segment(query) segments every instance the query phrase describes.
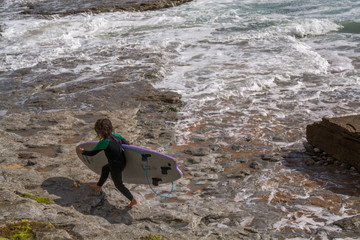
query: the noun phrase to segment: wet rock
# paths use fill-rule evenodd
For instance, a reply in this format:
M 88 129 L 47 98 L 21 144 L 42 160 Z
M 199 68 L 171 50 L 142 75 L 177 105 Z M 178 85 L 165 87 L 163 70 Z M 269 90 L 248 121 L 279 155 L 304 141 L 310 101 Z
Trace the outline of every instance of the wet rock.
M 234 144 L 231 144 L 230 148 L 234 151 L 238 151 L 243 150 L 243 146 L 241 144 L 237 143 L 232 143 Z
M 164 106 L 173 106 L 158 97 L 159 91 L 150 90 L 142 103 L 142 98 L 129 98 L 129 101 L 141 101 L 140 107 L 115 109 L 108 111 L 58 111 L 40 114 L 31 112 L 24 112 L 17 114 L 8 114 L 0 118 L 0 124 L 5 127 L 0 130 L 0 150 L 1 154 L 0 167 L 0 223 L 24 218 L 50 222 L 54 225 L 53 235 L 46 231 L 37 233 L 38 238 L 51 239 L 57 237 L 61 239 L 102 239 L 106 240 L 121 239 L 193 239 L 278 239 L 302 237 L 306 239 L 313 237 L 320 237 L 318 233 L 308 232 L 303 229 L 282 228 L 274 232 L 274 223 L 290 221 L 289 212 L 305 209 L 291 204 L 286 198 L 271 202 L 269 196 L 279 197 L 278 191 L 296 191 L 301 196 L 318 193 L 319 185 L 311 192 L 311 182 L 293 171 L 294 179 L 289 175 L 283 175 L 289 168 L 274 177 L 269 173 L 277 169 L 263 166 L 282 166 L 273 160 L 282 157 L 277 153 L 264 155 L 265 162 L 259 155 L 264 149 L 251 147 L 251 143 L 244 148 L 256 151 L 255 157 L 240 153 L 227 153 L 228 147 L 222 152 L 221 145 L 206 145 L 208 139 L 202 138 L 200 133 L 195 141 L 200 141 L 185 150 L 181 146 L 177 151 L 171 148 L 174 141 L 172 123 L 174 112 L 164 111 Z M 179 166 L 185 176 L 174 183 L 174 192 L 167 198 L 157 197 L 147 185 L 127 185 L 139 201 L 138 205 L 131 209 L 125 208 L 128 202 L 116 189 L 111 181 L 106 182 L 100 194 L 89 187 L 88 183 L 97 181 L 98 177 L 83 165 L 77 158 L 74 148 L 79 142 L 96 140 L 96 135 L 93 130 L 93 124 L 98 118 L 104 116 L 112 119 L 115 128 L 132 143 L 167 153 L 179 155 Z M 54 204 L 44 204 L 15 194 L 14 190 L 51 199 Z M 165 195 L 171 191 L 171 185 L 164 184 L 154 190 Z M 348 206 L 347 212 L 356 211 L 355 203 L 344 200 L 339 202 Z M 320 162 L 329 157 L 321 151 L 317 156 Z M 305 180 L 306 190 L 294 183 L 299 180 Z M 27 162 L 36 160 L 36 167 L 23 167 Z M 56 155 L 46 153 L 50 149 L 55 150 Z M 343 236 L 353 236 L 349 229 Z M 307 199 L 296 200 L 299 205 Z M 291 221 L 290 226 L 300 223 Z M 42 129 L 34 132 L 30 129 Z M 181 106 L 174 102 L 174 107 Z M 29 149 L 38 150 L 31 153 Z M 152 136 L 149 140 L 144 136 Z M 60 150 L 55 147 L 61 145 Z
M 316 160 L 315 165 L 319 165 L 320 166 L 325 164 L 325 161 L 321 160 L 318 161 L 317 162 Z
M 56 14 L 63 15 L 76 14 L 84 12 L 100 13 L 103 12 L 126 11 L 141 11 L 154 10 L 164 8 L 171 7 L 192 1 L 190 0 L 142 0 L 138 1 L 124 0 L 116 1 L 112 0 L 90 1 L 80 1 L 58 0 L 45 0 L 47 1 L 35 2 L 29 2 L 24 5 L 28 8 L 21 13 L 26 14 L 34 14 L 49 15 Z
M 272 162 L 278 162 L 283 160 L 283 157 L 282 156 L 275 153 L 271 153 L 273 154 L 262 154 L 261 157 L 262 160 Z
M 159 97 L 160 100 L 166 103 L 181 103 L 181 95 L 175 92 L 164 92 L 160 94 Z
M 309 166 L 316 164 L 315 163 L 315 161 L 311 159 L 306 159 L 305 162 L 306 165 Z
M 321 154 L 323 151 L 321 149 L 317 148 L 313 148 L 315 154 Z
M 261 168 L 261 164 L 260 164 L 256 161 L 252 161 L 249 166 L 250 168 L 255 169 L 260 169 Z
M 288 142 L 286 138 L 280 135 L 275 135 L 271 137 L 272 141 L 275 142 Z
M 36 158 L 38 157 L 33 154 L 35 153 L 29 153 L 25 152 L 27 153 L 18 153 L 18 158 L 21 159 L 31 159 Z
M 352 166 L 350 164 L 346 163 L 341 163 L 341 167 L 343 167 L 345 169 L 350 169 Z
M 314 147 L 308 142 L 303 142 L 303 145 L 305 149 L 308 154 L 313 155 L 315 154 Z
M 199 148 L 190 148 L 185 150 L 185 153 L 193 156 L 205 156 L 211 153 L 211 150 L 209 148 L 201 147 Z
M 227 176 L 228 179 L 241 179 L 249 175 L 250 175 L 250 171 L 246 170 L 239 170 L 241 171 L 234 172 L 234 173 Z
M 199 157 L 190 157 L 189 159 L 188 157 L 188 162 L 192 164 L 197 164 L 202 162 L 203 160 L 203 158 Z
M 334 225 L 338 226 L 342 229 L 346 231 L 351 231 L 355 233 L 360 234 L 360 215 L 352 217 L 348 218 L 345 218 L 337 221 L 333 223 Z
M 36 161 L 30 160 L 27 161 L 25 166 L 32 166 L 36 165 Z
M 313 146 L 326 152 L 336 159 L 353 166 L 360 172 L 360 161 L 358 156 L 360 155 L 360 115 L 354 115 L 356 116 L 351 116 L 331 118 L 323 118 L 321 122 L 317 122 L 307 126 L 306 133 L 308 142 Z
M 212 144 L 209 146 L 212 151 L 216 151 L 222 148 L 221 147 L 219 144 Z
M 252 138 L 249 136 L 244 136 L 243 139 L 244 141 L 248 142 L 252 141 Z

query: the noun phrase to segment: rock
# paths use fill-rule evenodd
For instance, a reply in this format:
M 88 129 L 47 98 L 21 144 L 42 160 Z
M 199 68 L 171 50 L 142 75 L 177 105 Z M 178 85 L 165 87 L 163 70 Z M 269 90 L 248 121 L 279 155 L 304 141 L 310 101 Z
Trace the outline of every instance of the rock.
M 221 147 L 219 144 L 212 144 L 210 145 L 209 146 L 212 151 L 216 151 L 222 148 Z
M 32 166 L 36 165 L 36 162 L 32 160 L 28 160 L 25 166 Z
M 314 148 L 314 153 L 316 154 L 320 154 L 323 152 L 318 148 Z
M 164 92 L 160 94 L 159 99 L 164 102 L 167 103 L 180 103 L 181 101 L 181 95 L 177 93 L 173 92 Z
M 275 154 L 262 154 L 261 157 L 262 160 L 272 162 L 278 162 L 283 160 L 283 157 L 279 155 Z
M 256 161 L 252 161 L 249 165 L 250 168 L 255 169 L 260 169 L 261 165 Z
M 243 139 L 244 141 L 248 142 L 252 141 L 252 138 L 249 136 L 244 136 Z
M 232 145 L 230 146 L 233 151 L 238 151 L 243 150 L 243 146 L 241 144 L 237 143 L 232 143 L 234 144 L 230 144 Z
M 311 155 L 315 154 L 314 147 L 308 142 L 303 142 L 303 145 L 307 153 L 309 153 Z
M 210 154 L 211 150 L 209 148 L 201 147 L 199 148 L 193 148 L 189 149 L 191 148 L 185 150 L 185 153 L 193 156 L 205 156 L 209 154 Z
M 154 130 L 153 125 L 140 125 L 142 121 L 136 120 L 138 111 L 134 108 L 108 112 L 96 111 L 89 113 L 80 111 L 37 114 L 30 112 L 26 112 L 19 114 L 8 114 L 0 118 L 0 124 L 5 127 L 0 130 L 0 150 L 3 159 L 0 160 L 0 227 L 10 221 L 16 221 L 26 219 L 33 221 L 49 222 L 56 226 L 48 231 L 35 231 L 36 239 L 95 239 L 99 236 L 103 239 L 137 239 L 150 234 L 143 228 L 139 228 L 141 221 L 136 219 L 140 218 L 140 214 L 153 215 L 148 210 L 148 205 L 151 201 L 130 211 L 126 206 L 127 202 L 110 181 L 107 182 L 101 195 L 94 191 L 88 186 L 88 182 L 96 182 L 99 178 L 78 161 L 74 150 L 76 145 L 81 141 L 96 139 L 93 124 L 96 119 L 103 116 L 109 117 L 112 121 L 115 128 L 131 142 L 141 145 L 146 141 L 143 136 Z M 156 122 L 157 128 L 163 131 L 172 132 L 169 122 Z M 151 192 L 147 188 L 139 193 L 134 191 L 142 204 L 147 202 L 142 196 Z M 21 133 L 35 127 L 42 127 L 41 131 L 32 132 L 31 138 Z M 157 142 L 165 139 L 168 145 L 173 141 L 166 136 L 156 134 Z M 156 100 L 156 104 L 160 107 L 165 104 L 160 100 Z M 56 154 L 49 154 L 48 149 L 55 149 Z M 47 199 L 52 200 L 50 204 L 44 203 Z M 53 146 L 61 146 L 60 150 Z M 19 132 L 19 127 L 25 131 Z M 163 188 L 169 190 L 168 185 Z M 130 228 L 130 224 L 137 225 Z M 55 123 L 49 125 L 49 121 Z M 162 145 L 166 149 L 166 144 Z M 157 199 L 154 204 L 158 204 Z
M 29 159 L 36 158 L 36 156 L 34 156 L 34 153 L 19 153 L 18 156 L 19 159 Z
M 317 162 L 321 160 L 322 159 L 318 156 L 312 156 L 312 159 Z
M 323 118 L 321 122 L 314 123 L 307 126 L 306 133 L 308 142 L 313 146 L 326 152 L 336 159 L 353 166 L 360 172 L 360 158 L 359 160 L 360 152 L 360 115 L 355 115 L 353 116 L 340 117 L 332 118 Z
M 305 163 L 307 166 L 311 166 L 315 164 L 315 161 L 312 159 L 307 159 L 305 162 Z
M 321 166 L 322 165 L 324 165 L 324 161 L 322 160 L 318 161 L 314 164 Z
M 26 4 L 27 9 L 26 9 L 21 13 L 26 14 L 36 14 L 47 15 L 58 14 L 63 15 L 76 14 L 85 12 L 99 13 L 103 12 L 126 11 L 141 11 L 154 10 L 158 9 L 171 7 L 192 1 L 193 0 L 152 0 L 130 1 L 84 1 L 74 2 L 73 4 L 69 4 L 64 0 L 49 0 L 51 1 L 35 2 Z M 66 8 L 62 7 L 62 5 L 66 5 L 67 4 Z
M 193 164 L 197 164 L 202 162 L 203 159 L 200 157 L 190 157 L 187 159 L 189 163 Z
M 335 222 L 333 224 L 340 227 L 341 228 L 346 231 L 352 231 L 352 232 L 360 234 L 360 215 L 348 218 L 346 218 L 342 219 Z
M 74 239 L 64 230 L 60 229 L 51 229 L 50 231 L 46 229 L 40 229 L 36 231 L 34 235 L 35 235 L 35 239 L 39 239 L 56 240 L 70 240 Z

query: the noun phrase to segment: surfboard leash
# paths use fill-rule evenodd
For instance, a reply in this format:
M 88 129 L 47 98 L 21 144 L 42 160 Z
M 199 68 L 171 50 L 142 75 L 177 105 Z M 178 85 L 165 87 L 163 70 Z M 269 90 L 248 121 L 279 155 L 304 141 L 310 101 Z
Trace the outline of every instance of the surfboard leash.
M 165 197 L 163 198 L 169 197 L 169 196 L 173 191 L 173 189 L 174 185 L 172 180 L 171 184 L 172 182 L 172 187 L 170 192 L 166 195 L 162 195 L 156 192 L 151 186 L 148 175 L 148 168 L 149 162 L 148 157 L 147 155 L 133 149 L 129 148 L 123 146 L 123 148 L 125 148 L 136 153 L 140 154 L 143 157 L 141 158 L 146 160 L 146 165 L 145 172 L 147 181 L 150 188 L 154 194 L 160 197 Z
M 158 193 L 152 188 L 148 177 L 148 158 L 146 155 L 142 157 L 145 157 L 146 161 L 146 171 L 145 171 L 148 184 L 150 188 L 157 196 L 164 197 L 164 198 L 169 196 L 172 193 L 173 189 L 173 181 L 170 183 L 172 183 L 172 187 L 170 192 L 165 196 Z

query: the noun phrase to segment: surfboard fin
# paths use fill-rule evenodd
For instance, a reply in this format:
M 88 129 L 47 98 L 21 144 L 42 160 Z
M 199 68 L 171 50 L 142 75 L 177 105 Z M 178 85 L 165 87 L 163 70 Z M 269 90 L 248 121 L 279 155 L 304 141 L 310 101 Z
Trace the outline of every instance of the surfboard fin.
M 167 173 L 168 175 L 168 171 L 171 170 L 171 167 L 161 167 L 161 170 L 162 174 L 166 175 Z
M 160 181 L 162 181 L 162 179 L 158 178 L 152 178 L 152 183 L 154 186 L 158 186 Z

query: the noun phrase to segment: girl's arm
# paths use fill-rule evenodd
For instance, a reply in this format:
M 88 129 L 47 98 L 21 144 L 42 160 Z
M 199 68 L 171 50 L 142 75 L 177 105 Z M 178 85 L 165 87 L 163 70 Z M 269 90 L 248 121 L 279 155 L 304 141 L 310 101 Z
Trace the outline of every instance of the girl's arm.
M 88 151 L 83 149 L 81 153 L 82 154 L 88 156 L 94 156 L 95 155 L 101 151 L 103 151 L 101 149 Z
M 88 151 L 89 150 L 84 150 L 83 148 L 79 148 L 78 152 L 81 154 L 89 156 L 93 156 L 100 152 L 100 151 L 104 150 L 108 147 L 109 143 L 109 139 L 104 139 L 97 143 L 97 145 L 92 150 Z

